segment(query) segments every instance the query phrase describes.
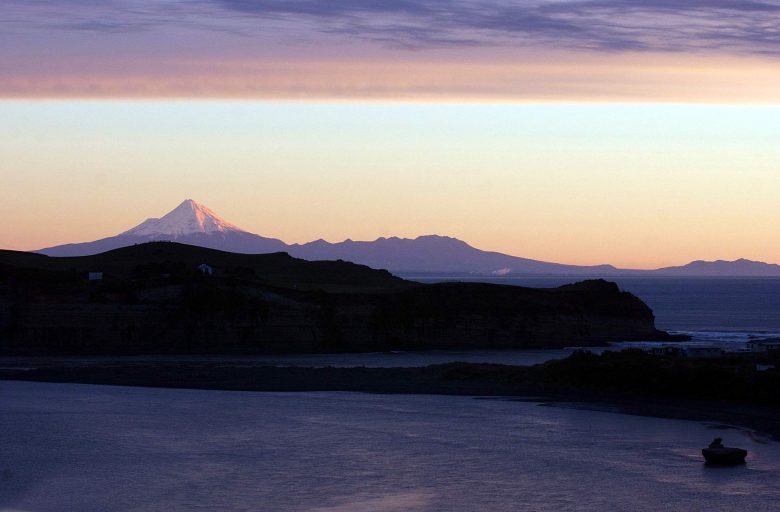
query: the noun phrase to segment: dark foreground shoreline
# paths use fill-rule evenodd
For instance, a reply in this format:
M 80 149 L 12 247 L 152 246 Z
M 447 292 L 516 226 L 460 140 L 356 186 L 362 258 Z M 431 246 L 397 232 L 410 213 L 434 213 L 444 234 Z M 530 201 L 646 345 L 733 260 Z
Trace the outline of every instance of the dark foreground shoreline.
M 780 407 L 770 404 L 727 400 L 679 398 L 646 394 L 599 390 L 536 380 L 528 376 L 537 367 L 519 367 L 463 363 L 456 363 L 408 368 L 386 368 L 284 367 L 264 366 L 260 363 L 228 361 L 177 361 L 126 359 L 77 360 L 65 358 L 0 358 L 0 380 L 11 380 L 168 388 L 277 392 L 345 391 L 387 394 L 419 394 L 456 395 L 539 402 L 555 406 L 572 407 L 627 414 L 710 422 L 727 427 L 742 427 L 780 441 Z

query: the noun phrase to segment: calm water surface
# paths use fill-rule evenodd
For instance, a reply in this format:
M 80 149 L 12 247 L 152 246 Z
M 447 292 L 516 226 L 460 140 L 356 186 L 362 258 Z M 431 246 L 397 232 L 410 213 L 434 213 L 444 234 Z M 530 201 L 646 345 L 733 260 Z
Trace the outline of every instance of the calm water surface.
M 397 396 L 348 393 L 266 393 L 147 389 L 88 385 L 0 382 L 0 509 L 30 511 L 102 511 L 241 510 L 284 511 L 437 511 L 686 510 L 691 511 L 776 510 L 780 499 L 780 445 L 731 429 L 724 430 L 696 422 L 650 418 L 544 406 L 525 402 L 437 396 Z M 748 465 L 736 468 L 711 468 L 703 466 L 699 449 L 716 435 L 750 450 Z

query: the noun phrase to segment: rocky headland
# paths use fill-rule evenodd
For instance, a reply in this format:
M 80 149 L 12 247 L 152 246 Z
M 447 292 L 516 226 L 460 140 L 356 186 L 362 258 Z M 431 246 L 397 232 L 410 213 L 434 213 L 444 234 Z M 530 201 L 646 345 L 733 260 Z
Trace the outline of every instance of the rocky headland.
M 341 261 L 303 261 L 283 253 L 244 255 L 168 242 L 151 242 L 85 257 L 53 257 L 14 251 L 0 251 L 0 354 L 104 354 L 289 353 L 464 348 L 528 348 L 601 345 L 620 340 L 669 340 L 671 336 L 655 328 L 653 312 L 641 300 L 608 281 L 590 280 L 548 290 L 477 283 L 420 284 L 398 278 L 385 271 Z

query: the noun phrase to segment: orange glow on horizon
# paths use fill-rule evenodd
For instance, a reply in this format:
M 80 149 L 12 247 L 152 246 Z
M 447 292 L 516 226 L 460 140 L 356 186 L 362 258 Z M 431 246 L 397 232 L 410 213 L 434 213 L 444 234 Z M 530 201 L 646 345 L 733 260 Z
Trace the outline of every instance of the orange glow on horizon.
M 12 76 L 0 76 L 0 97 L 22 99 L 108 99 L 112 98 L 165 99 L 243 99 L 319 101 L 484 102 L 573 102 L 620 103 L 629 102 L 688 103 L 726 103 L 771 104 L 780 103 L 780 67 L 774 59 L 649 55 L 583 56 L 574 60 L 570 54 L 538 62 L 527 56 L 465 62 L 446 60 L 301 61 L 236 61 L 167 65 L 163 63 L 129 66 L 127 71 L 96 71 L 75 66 L 73 71 L 50 72 L 45 75 L 17 73 Z

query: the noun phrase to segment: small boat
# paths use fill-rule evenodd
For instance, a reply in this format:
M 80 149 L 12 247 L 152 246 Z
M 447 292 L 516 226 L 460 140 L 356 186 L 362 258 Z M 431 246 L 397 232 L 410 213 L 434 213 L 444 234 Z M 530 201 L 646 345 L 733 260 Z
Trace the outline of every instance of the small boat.
M 744 464 L 748 451 L 743 449 L 723 446 L 721 438 L 716 438 L 708 447 L 702 449 L 702 453 L 708 465 L 720 465 L 720 466 Z

